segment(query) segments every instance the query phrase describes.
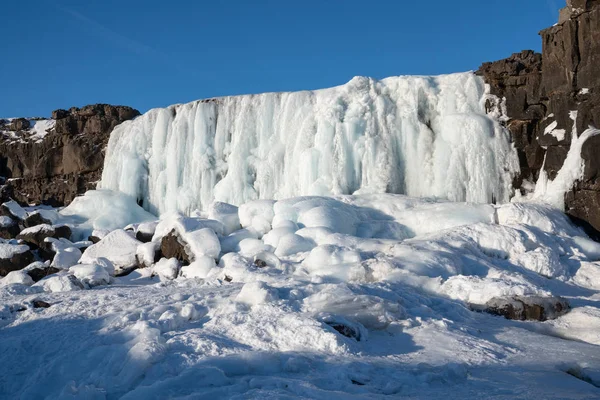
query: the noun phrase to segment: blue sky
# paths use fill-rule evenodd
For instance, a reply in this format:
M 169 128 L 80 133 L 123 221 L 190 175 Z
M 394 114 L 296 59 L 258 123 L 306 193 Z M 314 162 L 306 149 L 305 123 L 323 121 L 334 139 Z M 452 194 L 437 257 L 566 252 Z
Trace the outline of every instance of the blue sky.
M 0 65 L 0 116 L 47 116 L 54 109 L 100 102 L 129 105 L 144 111 L 154 107 L 224 95 L 323 88 L 343 84 L 356 75 L 382 77 L 408 74 L 429 75 L 477 69 L 482 62 L 500 59 L 523 49 L 542 49 L 538 31 L 555 23 L 564 0 L 438 0 L 420 1 L 398 0 L 262 0 L 248 1 L 160 0 L 32 0 L 28 1 L 4 1 L 0 8 L 2 16 L 0 50 L 3 55 Z

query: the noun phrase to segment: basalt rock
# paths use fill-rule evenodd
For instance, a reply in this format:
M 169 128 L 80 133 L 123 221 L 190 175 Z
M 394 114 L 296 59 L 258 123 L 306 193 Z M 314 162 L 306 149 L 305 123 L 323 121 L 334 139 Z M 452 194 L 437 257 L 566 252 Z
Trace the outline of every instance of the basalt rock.
M 0 176 L 10 178 L 0 192 L 3 202 L 10 197 L 22 204 L 47 204 L 53 206 L 61 206 L 70 203 L 76 196 L 94 188 L 101 175 L 105 150 L 110 134 L 115 126 L 140 114 L 137 110 L 128 107 L 98 104 L 77 108 L 67 110 L 57 110 L 51 113 L 55 121 L 54 128 L 50 130 L 42 140 L 28 140 L 26 136 L 18 139 L 6 137 L 0 138 Z M 17 127 L 27 129 L 25 122 L 21 121 Z M 16 128 L 17 120 L 13 120 L 10 126 Z
M 520 296 L 508 298 L 494 298 L 487 302 L 482 311 L 495 315 L 502 316 L 508 319 L 524 321 L 526 320 L 543 321 L 551 319 L 555 319 L 569 311 L 570 307 L 566 300 L 558 297 Z
M 522 190 L 524 181 L 536 182 L 543 167 L 549 179 L 554 179 L 564 163 L 574 134 L 579 135 L 590 126 L 600 128 L 600 75 L 597 70 L 600 57 L 600 0 L 567 0 L 567 7 L 561 10 L 559 23 L 540 32 L 542 39 L 542 55 L 529 50 L 514 54 L 507 59 L 483 64 L 477 72 L 490 86 L 491 93 L 500 100 L 488 102 L 488 112 L 504 111 L 505 122 L 519 156 L 521 173 L 513 183 L 515 190 Z M 600 241 L 600 157 L 600 137 L 592 137 L 583 145 L 582 156 L 585 162 L 584 177 L 565 197 L 565 212 L 577 223 L 584 227 L 588 234 Z

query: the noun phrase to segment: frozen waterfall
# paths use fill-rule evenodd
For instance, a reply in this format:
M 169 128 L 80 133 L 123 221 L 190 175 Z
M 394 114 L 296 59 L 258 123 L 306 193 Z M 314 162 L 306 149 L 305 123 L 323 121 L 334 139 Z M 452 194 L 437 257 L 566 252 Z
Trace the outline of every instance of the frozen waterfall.
M 121 191 L 142 201 L 145 208 L 156 214 L 177 210 L 188 213 L 196 209 L 205 209 L 214 200 L 237 204 L 260 198 L 279 199 L 302 195 L 327 195 L 378 192 L 404 193 L 413 196 L 432 196 L 457 201 L 482 202 L 507 201 L 510 195 L 512 178 L 519 169 L 516 152 L 505 129 L 483 110 L 488 94 L 483 80 L 470 72 L 433 77 L 405 76 L 380 80 L 358 77 L 341 86 L 323 90 L 224 97 L 152 110 L 134 120 L 118 125 L 110 136 L 100 187 Z

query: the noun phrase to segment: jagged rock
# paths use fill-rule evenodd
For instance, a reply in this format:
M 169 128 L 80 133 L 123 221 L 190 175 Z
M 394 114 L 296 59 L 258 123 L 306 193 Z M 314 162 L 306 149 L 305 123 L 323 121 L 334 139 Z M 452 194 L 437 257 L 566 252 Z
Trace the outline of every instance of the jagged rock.
M 31 263 L 34 257 L 28 246 L 24 245 L 15 245 L 3 243 L 0 243 L 0 276 L 6 276 L 9 272 L 23 269 Z
M 570 309 L 568 302 L 564 299 L 559 297 L 519 296 L 508 298 L 493 298 L 487 302 L 483 311 L 495 315 L 503 316 L 508 319 L 524 321 L 526 320 L 545 321 L 549 319 L 555 319 L 562 315 L 566 314 Z
M 13 239 L 19 234 L 20 230 L 17 221 L 10 217 L 6 216 L 0 216 L 0 238 L 5 239 Z
M 51 266 L 43 265 L 43 264 L 39 267 L 31 268 L 28 268 L 27 273 L 32 279 L 35 282 L 37 282 L 48 276 L 59 272 L 60 270 Z
M 74 109 L 66 110 L 55 110 L 51 116 L 57 121 L 53 129 L 40 141 L 0 141 L 0 175 L 11 179 L 1 193 L 4 199 L 10 196 L 20 203 L 27 204 L 33 203 L 60 206 L 70 203 L 76 196 L 94 188 L 96 182 L 100 179 L 104 158 L 104 151 L 110 134 L 115 126 L 138 115 L 138 111 L 128 107 L 98 104 Z
M 163 257 L 169 259 L 174 258 L 181 262 L 185 265 L 189 265 L 190 261 L 190 257 L 185 250 L 185 243 L 180 239 L 175 230 L 172 230 L 170 233 L 162 238 L 160 249 Z
M 573 116 L 576 111 L 576 131 L 579 135 L 589 126 L 600 127 L 600 76 L 597 72 L 598 58 L 600 54 L 600 0 L 568 0 L 566 8 L 562 10 L 559 23 L 540 32 L 542 39 L 542 54 L 526 51 L 512 55 L 508 59 L 483 64 L 478 72 L 490 86 L 492 94 L 505 99 L 507 125 L 519 156 L 521 174 L 514 179 L 513 187 L 518 190 L 524 180 L 536 181 L 543 166 L 550 179 L 554 179 L 564 163 L 572 140 Z M 581 225 L 591 237 L 600 240 L 600 183 L 600 137 L 593 137 L 584 144 L 581 155 L 585 162 L 584 177 L 565 197 L 565 210 L 572 220 Z M 564 137 L 561 141 L 554 135 L 545 133 L 551 123 L 564 132 Z M 488 110 L 500 105 L 489 103 Z
M 32 304 L 33 306 L 33 308 L 49 308 L 51 305 L 48 303 L 44 301 L 40 300 L 33 300 Z
M 9 130 L 14 131 L 19 131 L 27 129 L 30 127 L 30 121 L 24 118 L 17 118 L 13 120 L 12 120 L 9 127 Z
M 52 223 L 53 222 L 45 218 L 39 213 L 35 212 L 28 215 L 23 222 L 24 227 L 27 228 L 33 227 L 38 225 L 45 224 L 51 225 Z
M 25 229 L 19 233 L 20 234 L 16 237 L 31 245 L 35 248 L 44 248 L 44 240 L 49 237 L 56 238 L 64 238 L 69 239 L 72 233 L 70 228 L 66 225 L 56 226 L 45 224 L 35 226 Z

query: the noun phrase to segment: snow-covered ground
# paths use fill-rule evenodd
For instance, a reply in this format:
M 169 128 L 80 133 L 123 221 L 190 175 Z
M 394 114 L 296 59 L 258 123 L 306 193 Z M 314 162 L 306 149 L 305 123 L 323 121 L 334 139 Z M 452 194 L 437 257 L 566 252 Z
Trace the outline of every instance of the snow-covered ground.
M 60 272 L 34 284 L 13 274 L 0 280 L 0 398 L 146 399 L 315 398 L 331 399 L 400 397 L 407 398 L 598 399 L 600 393 L 600 262 L 600 244 L 591 241 L 558 210 L 536 204 L 491 205 L 447 202 L 387 194 L 326 197 L 300 197 L 277 201 L 262 200 L 247 202 L 238 208 L 218 202 L 188 217 L 169 213 L 156 222 L 129 197 L 105 191 L 89 192 L 58 215 L 47 209 L 44 215 L 54 223 L 71 223 L 75 236 L 112 234 L 83 252 L 80 265 L 70 267 L 63 255 Z M 563 296 L 573 309 L 557 319 L 544 322 L 513 321 L 472 310 L 494 298 L 514 295 Z M 183 240 L 191 263 L 182 267 L 176 259 L 153 261 L 153 251 L 172 230 Z M 113 277 L 115 266 L 128 264 L 127 254 L 152 264 L 122 277 Z M 154 242 L 132 245 L 137 231 L 151 236 Z M 32 308 L 33 299 L 50 303 L 50 308 Z M 57 250 L 71 248 L 67 240 L 54 241 Z M 114 209 L 100 206 L 106 202 L 119 205 Z M 129 224 L 129 232 L 116 229 Z

